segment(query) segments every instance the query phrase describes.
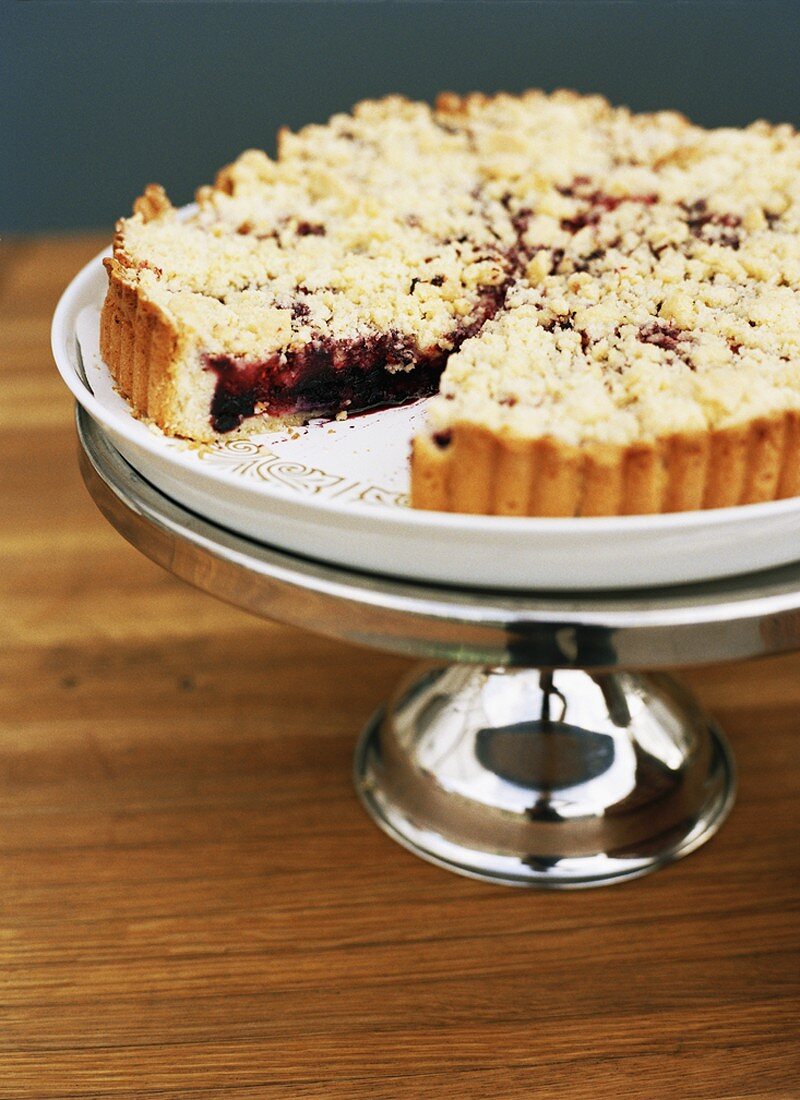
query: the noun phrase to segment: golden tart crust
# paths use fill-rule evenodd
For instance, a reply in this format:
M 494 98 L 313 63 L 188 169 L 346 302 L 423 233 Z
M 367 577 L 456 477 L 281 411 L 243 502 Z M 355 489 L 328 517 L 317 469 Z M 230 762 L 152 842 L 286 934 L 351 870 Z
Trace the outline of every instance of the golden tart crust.
M 769 501 L 800 495 L 800 412 L 790 409 L 781 414 L 755 419 L 743 425 L 702 433 L 676 433 L 651 442 L 625 445 L 589 444 L 577 448 L 548 437 L 532 440 L 499 434 L 469 423 L 453 425 L 447 448 L 441 448 L 429 434 L 416 437 L 412 445 L 412 504 L 417 508 L 450 512 L 545 517 L 633 515 L 698 510 Z

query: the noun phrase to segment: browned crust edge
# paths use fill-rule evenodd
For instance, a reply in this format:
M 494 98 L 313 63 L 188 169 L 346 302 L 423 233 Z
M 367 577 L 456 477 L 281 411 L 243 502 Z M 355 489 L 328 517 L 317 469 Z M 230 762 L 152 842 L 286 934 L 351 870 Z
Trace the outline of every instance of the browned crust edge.
M 791 410 L 753 419 L 744 425 L 699 433 L 677 433 L 647 444 L 570 446 L 552 438 L 525 440 L 468 423 L 456 423 L 438 443 L 432 435 L 420 435 L 412 441 L 411 504 L 418 509 L 479 514 L 564 517 L 661 513 L 715 508 L 774 500 L 800 494 L 800 411 Z
M 113 256 L 104 260 L 108 278 L 108 287 L 100 317 L 100 350 L 119 391 L 130 403 L 138 416 L 155 422 L 167 432 L 177 432 L 175 421 L 175 401 L 172 384 L 173 371 L 180 354 L 180 333 L 157 305 L 148 299 L 136 282 L 136 269 L 125 252 L 122 229 L 124 224 L 119 222 L 114 242 Z M 134 214 L 146 222 L 172 213 L 173 209 L 163 189 L 151 184 L 134 204 Z

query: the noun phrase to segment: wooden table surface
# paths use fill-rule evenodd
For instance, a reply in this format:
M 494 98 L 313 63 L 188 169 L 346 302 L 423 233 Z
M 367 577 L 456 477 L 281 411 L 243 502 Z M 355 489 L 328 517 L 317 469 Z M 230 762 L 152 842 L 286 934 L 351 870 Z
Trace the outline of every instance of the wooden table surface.
M 364 815 L 351 788 L 351 755 L 358 730 L 409 663 L 256 620 L 191 589 L 140 556 L 100 517 L 78 477 L 71 402 L 50 361 L 48 325 L 58 294 L 104 239 L 88 236 L 14 241 L 0 245 L 0 461 L 3 489 L 0 585 L 5 640 L 0 660 L 0 1097 L 238 1097 L 668 1098 L 800 1097 L 800 656 L 694 672 L 689 680 L 729 733 L 741 770 L 738 804 L 718 838 L 688 859 L 644 880 L 589 892 L 549 894 L 495 888 L 450 875 L 418 860 L 385 838 Z

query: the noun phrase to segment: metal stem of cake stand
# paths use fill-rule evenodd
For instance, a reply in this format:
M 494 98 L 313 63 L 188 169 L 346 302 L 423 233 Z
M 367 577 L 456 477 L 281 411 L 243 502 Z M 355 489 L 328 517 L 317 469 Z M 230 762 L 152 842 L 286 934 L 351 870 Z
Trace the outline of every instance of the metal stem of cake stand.
M 78 412 L 81 468 L 91 495 L 110 522 L 143 553 L 188 582 L 257 615 L 301 626 L 325 635 L 398 653 L 437 659 L 410 674 L 363 732 L 355 757 L 355 785 L 368 812 L 387 833 L 423 858 L 458 872 L 497 883 L 558 888 L 590 887 L 644 874 L 693 851 L 716 831 L 731 809 L 735 791 L 734 766 L 726 739 L 685 689 L 659 669 L 754 657 L 800 647 L 800 564 L 745 577 L 655 592 L 526 594 L 460 590 L 352 572 L 263 546 L 212 524 L 165 497 L 125 462 L 87 414 Z

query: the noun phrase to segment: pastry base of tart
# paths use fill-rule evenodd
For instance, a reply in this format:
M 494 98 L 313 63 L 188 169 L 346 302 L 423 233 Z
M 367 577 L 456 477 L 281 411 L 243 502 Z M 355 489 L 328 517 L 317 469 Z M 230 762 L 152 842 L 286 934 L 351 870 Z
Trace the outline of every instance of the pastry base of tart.
M 414 439 L 411 468 L 412 506 L 422 509 L 479 514 L 553 517 L 652 514 L 715 508 L 770 501 L 800 494 L 800 411 L 790 410 L 776 416 L 759 418 L 743 425 L 704 433 L 678 433 L 654 442 L 622 446 L 595 444 L 573 447 L 551 438 L 519 439 L 470 424 L 456 424 L 446 432 Z

